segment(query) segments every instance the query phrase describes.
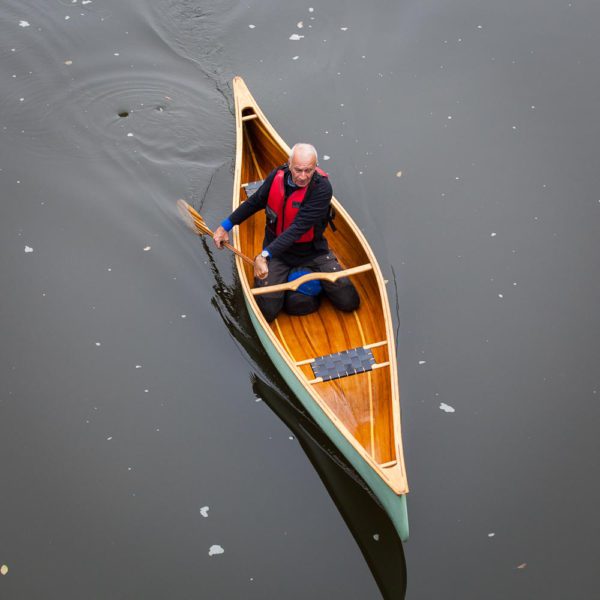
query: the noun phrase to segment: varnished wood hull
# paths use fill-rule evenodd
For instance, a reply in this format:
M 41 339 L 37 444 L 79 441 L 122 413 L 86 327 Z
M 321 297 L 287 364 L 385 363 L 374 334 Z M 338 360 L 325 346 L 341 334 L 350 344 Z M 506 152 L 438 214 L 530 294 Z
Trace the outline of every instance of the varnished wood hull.
M 261 341 L 276 367 L 310 414 L 364 479 L 389 515 L 402 539 L 408 539 L 408 523 L 405 495 L 408 491 L 402 446 L 397 371 L 392 323 L 385 284 L 376 260 L 365 238 L 338 201 L 334 198 L 337 231 L 325 233 L 330 246 L 345 268 L 370 264 L 370 271 L 351 277 L 361 297 L 361 307 L 353 313 L 341 313 L 324 299 L 319 312 L 296 318 L 282 313 L 269 325 L 262 315 L 252 294 L 253 280 L 252 268 L 236 256 L 236 263 L 251 319 Z M 268 122 L 240 77 L 233 79 L 236 119 L 236 163 L 233 193 L 233 209 L 247 198 L 242 184 L 264 179 L 273 168 L 287 161 L 289 148 Z M 322 382 L 315 380 L 310 361 L 314 358 L 365 346 L 370 348 L 378 368 L 366 372 Z M 233 244 L 244 254 L 254 257 L 261 251 L 265 223 L 262 211 L 234 229 Z

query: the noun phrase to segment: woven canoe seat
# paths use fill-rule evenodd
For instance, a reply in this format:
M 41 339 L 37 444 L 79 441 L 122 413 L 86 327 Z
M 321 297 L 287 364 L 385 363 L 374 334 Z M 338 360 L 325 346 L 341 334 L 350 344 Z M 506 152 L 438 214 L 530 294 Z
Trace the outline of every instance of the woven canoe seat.
M 315 378 L 320 378 L 324 381 L 340 378 L 372 370 L 375 360 L 370 348 L 359 347 L 332 354 L 326 355 L 315 358 L 311 365 Z
M 265 180 L 259 180 L 261 181 L 257 181 L 251 182 L 243 186 L 245 190 L 247 199 L 249 197 L 257 191 L 260 187 L 264 181 Z

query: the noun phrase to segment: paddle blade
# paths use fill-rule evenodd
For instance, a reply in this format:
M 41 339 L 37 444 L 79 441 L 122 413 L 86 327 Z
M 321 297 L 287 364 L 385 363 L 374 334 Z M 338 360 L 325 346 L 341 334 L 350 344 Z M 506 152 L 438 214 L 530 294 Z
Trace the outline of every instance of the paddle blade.
M 177 202 L 178 211 L 185 224 L 195 233 L 199 235 L 209 234 L 211 233 L 201 216 L 196 212 L 194 208 L 183 199 L 179 199 Z

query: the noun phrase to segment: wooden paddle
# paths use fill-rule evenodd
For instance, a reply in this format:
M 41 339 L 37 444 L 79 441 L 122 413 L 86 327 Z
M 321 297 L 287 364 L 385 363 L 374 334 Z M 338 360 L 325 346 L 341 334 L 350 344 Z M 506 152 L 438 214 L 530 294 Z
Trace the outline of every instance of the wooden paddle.
M 182 217 L 188 226 L 196 233 L 201 236 L 204 235 L 208 235 L 212 237 L 214 235 L 210 228 L 209 228 L 200 214 L 190 205 L 184 199 L 179 199 L 177 202 L 178 209 Z M 227 242 L 223 242 L 223 245 L 241 258 L 250 265 L 254 266 L 254 261 Z

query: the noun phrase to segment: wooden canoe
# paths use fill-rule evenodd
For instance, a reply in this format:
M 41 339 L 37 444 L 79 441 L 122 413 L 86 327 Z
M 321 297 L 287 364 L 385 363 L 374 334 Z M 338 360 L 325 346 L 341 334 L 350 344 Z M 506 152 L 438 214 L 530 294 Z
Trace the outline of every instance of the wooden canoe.
M 326 238 L 345 269 L 351 269 L 351 278 L 361 296 L 361 306 L 354 313 L 342 313 L 324 299 L 318 312 L 300 317 L 281 313 L 273 323 L 267 323 L 257 305 L 253 291 L 253 268 L 236 255 L 236 264 L 251 320 L 268 354 L 285 380 L 312 417 L 362 477 L 387 512 L 402 540 L 408 539 L 408 521 L 405 496 L 408 491 L 402 444 L 397 368 L 392 321 L 384 280 L 375 257 L 362 233 L 338 201 L 334 198 L 336 232 L 327 229 Z M 233 210 L 247 198 L 246 185 L 264 179 L 272 169 L 288 161 L 289 148 L 267 120 L 241 78 L 236 76 L 233 80 L 236 122 L 236 155 L 233 191 Z M 262 250 L 265 222 L 264 212 L 261 211 L 233 230 L 233 245 L 245 255 L 253 258 Z

